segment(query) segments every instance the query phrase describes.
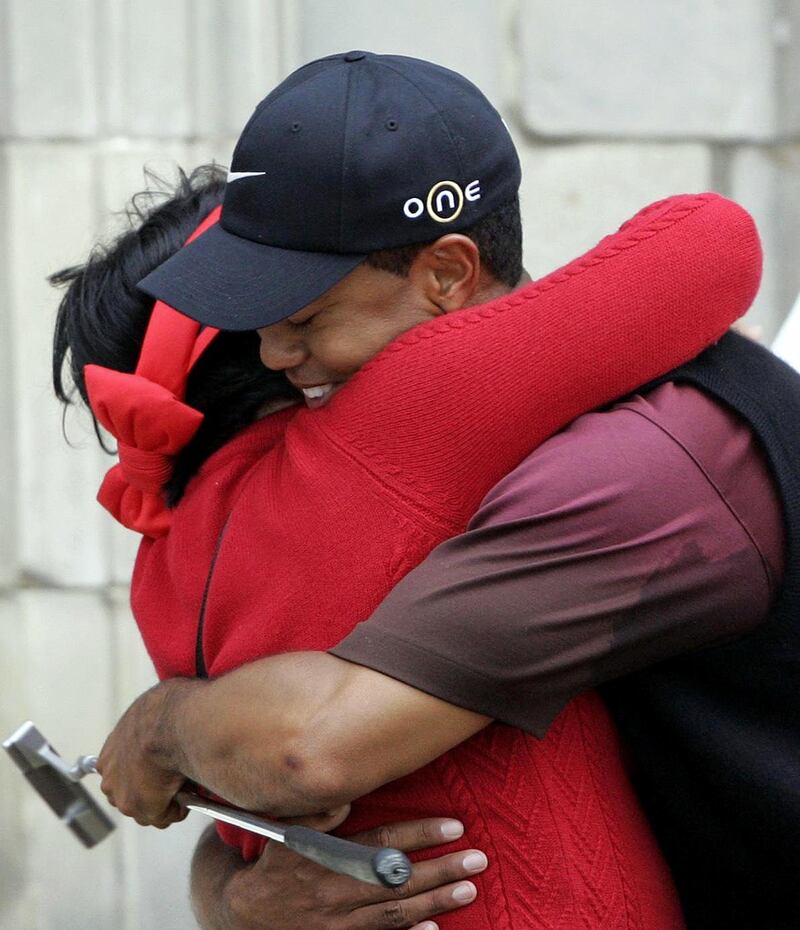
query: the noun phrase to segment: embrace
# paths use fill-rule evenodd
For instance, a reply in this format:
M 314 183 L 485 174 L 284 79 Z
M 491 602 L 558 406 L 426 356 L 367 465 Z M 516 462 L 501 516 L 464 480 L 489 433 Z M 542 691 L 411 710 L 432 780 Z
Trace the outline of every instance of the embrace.
M 751 304 L 760 279 L 761 245 L 746 211 L 716 194 L 682 195 L 653 204 L 571 264 L 534 283 L 522 268 L 519 160 L 504 123 L 480 91 L 458 74 L 419 59 L 350 51 L 313 62 L 291 75 L 260 103 L 237 142 L 229 173 L 200 168 L 109 247 L 53 278 L 66 287 L 55 328 L 54 373 L 57 396 L 68 403 L 71 381 L 100 424 L 118 439 L 119 461 L 99 490 L 102 505 L 142 538 L 132 581 L 133 612 L 161 682 L 134 703 L 108 738 L 98 763 L 108 800 L 140 823 L 165 827 L 186 815 L 174 798 L 187 780 L 235 805 L 412 851 L 414 877 L 400 893 L 357 885 L 228 826 L 207 830 L 194 857 L 191 892 L 198 921 L 204 928 L 449 928 L 453 930 L 789 928 L 796 917 L 800 814 L 798 642 L 800 480 L 797 473 L 800 379 L 770 353 L 727 329 Z

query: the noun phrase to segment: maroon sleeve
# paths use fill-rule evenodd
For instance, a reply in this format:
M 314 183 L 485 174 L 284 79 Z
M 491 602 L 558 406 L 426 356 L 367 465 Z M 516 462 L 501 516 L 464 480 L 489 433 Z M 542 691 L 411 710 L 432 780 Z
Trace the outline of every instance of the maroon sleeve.
M 783 530 L 779 503 L 762 454 L 745 424 L 692 387 L 666 384 L 646 397 L 637 397 L 608 411 L 585 416 L 542 446 L 488 495 L 465 534 L 441 545 L 392 591 L 377 611 L 331 651 L 334 655 L 375 669 L 448 701 L 542 736 L 570 698 L 601 683 L 688 650 L 746 632 L 764 620 L 782 575 Z

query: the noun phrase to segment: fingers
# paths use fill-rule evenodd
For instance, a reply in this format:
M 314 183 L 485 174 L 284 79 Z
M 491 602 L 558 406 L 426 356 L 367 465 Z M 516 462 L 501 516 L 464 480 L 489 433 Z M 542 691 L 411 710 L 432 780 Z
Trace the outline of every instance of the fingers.
M 416 862 L 412 868 L 410 879 L 398 888 L 385 889 L 374 885 L 364 887 L 361 899 L 366 903 L 376 903 L 390 899 L 413 898 L 426 892 L 447 886 L 454 888 L 459 881 L 481 873 L 489 864 L 484 854 L 479 849 L 467 849 L 434 859 L 429 859 L 425 862 Z
M 426 819 L 386 825 L 348 837 L 350 840 L 368 845 L 396 848 L 408 852 L 452 842 L 462 836 L 464 831 L 463 825 L 457 820 L 442 818 L 428 818 Z
M 161 820 L 153 825 L 160 829 L 164 829 L 173 824 L 184 821 L 190 812 L 189 809 L 182 806 L 177 801 L 173 800 L 170 804 Z
M 172 802 L 168 808 L 160 815 L 149 813 L 140 813 L 135 810 L 118 806 L 118 810 L 124 815 L 129 817 L 141 826 L 151 826 L 161 830 L 165 829 L 175 823 L 183 821 L 189 813 L 176 802 Z
M 488 862 L 486 856 L 478 850 L 468 850 L 454 853 L 438 858 L 414 864 L 412 872 L 412 877 L 401 889 L 397 889 L 396 893 L 408 898 L 458 881 L 467 877 L 481 873 L 487 868 Z
M 248 871 L 245 878 L 253 885 L 247 896 L 247 908 L 253 905 L 253 888 L 257 889 L 262 898 L 258 913 L 265 913 L 274 905 L 288 927 L 295 925 L 286 919 L 296 901 L 303 902 L 304 916 L 296 925 L 330 930 L 391 930 L 410 927 L 421 930 L 435 929 L 434 915 L 456 910 L 471 903 L 477 895 L 476 886 L 468 879 L 481 873 L 487 866 L 487 858 L 478 850 L 463 850 L 414 864 L 410 881 L 395 890 L 365 884 L 332 872 L 301 857 L 277 843 L 269 843 L 264 853 Z M 441 818 L 395 825 L 357 835 L 354 839 L 404 846 L 409 850 L 451 841 L 459 825 Z M 316 924 L 310 915 L 320 919 Z
M 188 816 L 189 810 L 178 803 L 174 798 L 168 801 L 164 807 L 164 800 L 160 798 L 156 800 L 144 799 L 138 797 L 133 799 L 126 793 L 121 797 L 117 796 L 110 786 L 101 782 L 101 789 L 106 796 L 107 801 L 125 816 L 129 817 L 142 826 L 153 826 L 159 829 L 164 829 L 173 824 L 182 821 Z
M 390 930 L 411 927 L 436 915 L 455 910 L 472 902 L 477 895 L 476 885 L 467 881 L 444 886 L 407 899 L 395 900 L 364 907 L 352 912 L 352 923 L 347 926 L 353 930 Z
M 363 885 L 359 890 L 359 903 L 363 906 L 412 898 L 448 885 L 453 890 L 460 881 L 481 873 L 487 868 L 488 862 L 486 856 L 480 850 L 467 850 L 453 853 L 412 865 L 412 877 L 403 885 L 393 889 L 388 889 L 378 886 Z M 350 885 L 340 883 L 337 888 L 332 888 L 329 894 L 332 903 L 343 906 L 353 904 L 353 890 Z M 470 898 L 460 903 L 469 903 Z

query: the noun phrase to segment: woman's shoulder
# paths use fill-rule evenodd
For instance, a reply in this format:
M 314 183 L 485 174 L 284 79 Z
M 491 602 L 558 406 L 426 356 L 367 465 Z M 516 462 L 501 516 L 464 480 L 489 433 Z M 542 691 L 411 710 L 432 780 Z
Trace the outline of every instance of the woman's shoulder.
M 224 475 L 229 478 L 232 474 L 245 472 L 258 462 L 282 441 L 286 428 L 297 412 L 298 407 L 292 407 L 259 419 L 245 427 L 223 446 L 205 460 L 187 489 L 187 494 L 195 484 L 205 484 L 208 480 L 219 481 Z

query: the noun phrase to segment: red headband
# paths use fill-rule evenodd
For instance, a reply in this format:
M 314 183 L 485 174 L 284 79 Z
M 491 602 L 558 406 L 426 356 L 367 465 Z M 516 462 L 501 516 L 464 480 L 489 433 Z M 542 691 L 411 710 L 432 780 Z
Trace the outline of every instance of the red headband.
M 163 486 L 172 474 L 174 458 L 196 433 L 203 419 L 203 413 L 183 403 L 189 373 L 197 360 L 219 331 L 199 324 L 160 301 L 156 301 L 147 327 L 135 373 L 130 374 L 91 364 L 84 367 L 84 377 L 92 411 L 103 427 L 118 440 L 119 463 L 108 471 L 98 492 L 97 500 L 124 526 L 154 538 L 167 534 L 172 519 L 163 495 Z M 219 220 L 221 208 L 217 207 L 208 215 L 187 240 L 187 245 Z

